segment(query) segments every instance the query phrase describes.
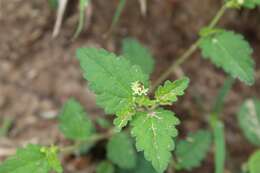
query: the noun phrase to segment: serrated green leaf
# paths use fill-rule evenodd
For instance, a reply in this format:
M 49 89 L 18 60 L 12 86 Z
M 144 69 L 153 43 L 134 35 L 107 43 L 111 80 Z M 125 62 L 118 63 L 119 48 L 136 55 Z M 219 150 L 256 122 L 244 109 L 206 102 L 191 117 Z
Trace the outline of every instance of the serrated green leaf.
M 18 149 L 16 155 L 13 156 L 4 161 L 0 166 L 0 172 L 3 173 L 30 173 L 28 172 L 35 173 L 48 173 L 52 170 L 58 172 L 56 173 L 60 173 L 62 172 L 62 168 L 57 158 L 57 153 L 52 153 L 51 159 L 50 161 L 50 156 L 47 156 L 46 153 L 45 153 L 41 151 L 42 147 L 38 145 L 28 145 L 28 146 L 24 148 Z
M 105 109 L 106 113 L 110 114 L 114 113 L 116 114 L 125 110 L 133 107 L 134 101 L 133 103 L 134 92 L 132 88 L 133 83 L 139 83 L 145 86 L 143 87 L 148 87 L 148 76 L 144 74 L 139 66 L 131 65 L 129 61 L 124 58 L 117 56 L 102 49 L 88 48 L 82 48 L 77 50 L 77 56 L 80 62 L 81 67 L 84 73 L 85 78 L 89 81 L 90 88 L 96 93 L 97 97 L 97 104 Z
M 250 155 L 250 158 L 248 162 L 249 173 L 259 173 L 260 171 L 260 163 L 259 165 L 260 161 L 260 151 L 256 151 L 251 157 Z
M 93 131 L 93 126 L 90 119 L 88 118 L 86 113 L 81 105 L 77 101 L 73 99 L 69 99 L 64 105 L 62 110 L 59 116 L 59 128 L 66 138 L 73 140 L 86 140 L 89 138 Z
M 211 135 L 209 131 L 204 130 L 200 130 L 195 133 L 193 133 L 189 134 L 186 140 L 182 140 L 177 143 L 176 150 L 177 164 L 178 169 L 181 169 L 190 170 L 196 167 L 200 166 L 201 163 L 204 158 L 205 160 L 206 155 L 209 150 L 211 142 Z
M 157 90 L 155 92 L 155 97 L 158 102 L 162 105 L 171 105 L 172 103 L 177 101 L 177 96 L 181 96 L 184 94 L 184 90 L 188 87 L 189 83 L 189 78 L 185 77 L 184 78 L 177 80 L 173 82 L 169 81 L 166 81 L 163 86 L 159 86 Z
M 134 168 L 136 165 L 136 153 L 134 149 L 134 147 L 130 138 L 126 133 L 121 132 L 116 134 L 108 141 L 107 148 L 107 158 L 109 159 L 115 164 L 122 168 L 129 169 Z
M 107 161 L 103 161 L 99 163 L 96 168 L 96 173 L 114 173 L 115 171 L 114 165 Z
M 90 88 L 97 94 L 97 104 L 104 108 L 107 113 L 115 113 L 127 107 L 132 104 L 133 92 L 131 86 L 133 82 L 139 81 L 147 87 L 148 85 L 148 76 L 144 74 L 138 66 L 133 66 L 125 59 L 117 56 L 102 49 L 88 48 L 82 48 L 77 50 L 77 56 L 80 62 L 81 67 L 84 73 L 84 77 L 89 81 Z
M 239 112 L 237 115 L 237 119 L 238 117 L 239 124 L 246 138 L 253 144 L 257 146 L 260 146 L 260 102 L 259 100 L 255 100 L 249 99 L 250 100 L 246 100 L 241 107 Z
M 157 173 L 152 166 L 151 163 L 148 162 L 148 161 L 144 159 L 143 153 L 139 154 L 138 155 L 137 162 L 137 166 L 133 169 L 129 170 L 125 170 L 121 169 L 118 171 L 116 172 L 121 173 Z
M 199 46 L 202 50 L 203 57 L 209 59 L 218 67 L 223 68 L 225 72 L 229 73 L 232 77 L 237 78 L 249 85 L 251 85 L 255 82 L 254 75 L 254 62 L 252 58 L 251 59 L 252 50 L 248 43 L 244 40 L 243 36 L 230 31 L 224 31 L 215 34 L 211 36 L 201 38 Z
M 151 74 L 154 68 L 154 59 L 152 56 L 152 55 L 149 50 L 136 40 L 131 38 L 128 38 L 123 40 L 123 45 L 122 52 L 125 57 L 134 65 L 139 65 L 146 74 Z
M 181 122 L 174 115 L 174 113 L 166 110 L 158 109 L 148 113 L 146 112 L 141 112 L 137 113 L 132 121 L 132 127 L 131 135 L 136 138 L 136 146 L 138 151 L 144 151 L 145 158 L 152 163 L 153 166 L 158 172 L 162 172 L 166 169 L 171 158 L 171 152 L 174 148 L 174 142 L 173 138 L 177 136 L 178 132 L 175 126 Z

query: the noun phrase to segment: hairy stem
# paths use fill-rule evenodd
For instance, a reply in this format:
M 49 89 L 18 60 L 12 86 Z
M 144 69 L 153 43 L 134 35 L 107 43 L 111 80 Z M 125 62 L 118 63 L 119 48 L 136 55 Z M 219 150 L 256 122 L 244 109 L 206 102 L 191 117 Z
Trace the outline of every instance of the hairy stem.
M 60 153 L 64 154 L 68 154 L 72 153 L 77 150 L 79 149 L 82 144 L 90 144 L 97 143 L 99 141 L 110 138 L 115 132 L 115 129 L 113 128 L 108 131 L 109 132 L 103 133 L 95 134 L 90 137 L 87 141 L 81 141 L 77 142 L 72 145 L 64 147 L 60 149 Z
M 194 43 L 175 61 L 172 64 L 154 83 L 151 89 L 151 92 L 161 83 L 178 67 L 188 59 L 190 58 L 193 53 L 197 50 L 199 43 L 199 39 Z M 212 20 L 211 21 L 208 26 L 210 28 L 214 28 L 217 24 L 221 18 L 224 14 L 228 7 L 226 2 L 226 4 L 223 5 Z
M 212 20 L 208 26 L 210 28 L 214 28 L 217 24 L 221 18 L 224 14 L 227 9 L 228 8 L 227 3 L 223 5 Z
M 151 89 L 151 92 L 155 90 L 155 88 L 167 78 L 174 70 L 188 59 L 196 50 L 198 46 L 199 42 L 199 40 L 196 41 L 196 42 L 192 44 L 188 50 L 184 52 L 184 54 L 178 58 L 176 59 L 178 60 L 174 61 L 170 67 L 156 80 Z

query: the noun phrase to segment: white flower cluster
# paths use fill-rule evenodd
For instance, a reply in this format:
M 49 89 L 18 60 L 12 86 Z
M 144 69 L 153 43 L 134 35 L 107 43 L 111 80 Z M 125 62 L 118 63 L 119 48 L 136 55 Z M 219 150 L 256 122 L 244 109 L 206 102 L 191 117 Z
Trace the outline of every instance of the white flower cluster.
M 140 95 L 138 96 L 147 95 L 148 94 L 148 90 L 150 89 L 144 87 L 144 86 L 140 81 L 136 81 L 131 84 L 131 88 L 133 92 L 133 95 Z

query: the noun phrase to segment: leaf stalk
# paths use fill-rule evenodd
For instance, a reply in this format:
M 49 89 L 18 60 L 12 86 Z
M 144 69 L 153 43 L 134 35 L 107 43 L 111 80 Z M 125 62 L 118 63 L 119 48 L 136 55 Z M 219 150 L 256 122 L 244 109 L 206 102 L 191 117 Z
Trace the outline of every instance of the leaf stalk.
M 178 67 L 191 57 L 191 56 L 197 49 L 199 45 L 200 39 L 199 39 L 194 43 L 179 57 L 178 57 L 176 61 L 175 60 L 173 61 L 171 66 L 163 73 L 160 76 L 154 83 L 152 86 L 150 91 L 153 92 L 157 86 L 167 79 L 168 76 Z M 208 26 L 208 28 L 214 28 L 218 23 L 221 18 L 225 13 L 228 8 L 228 3 L 225 3 L 219 10 L 217 13 L 211 21 Z

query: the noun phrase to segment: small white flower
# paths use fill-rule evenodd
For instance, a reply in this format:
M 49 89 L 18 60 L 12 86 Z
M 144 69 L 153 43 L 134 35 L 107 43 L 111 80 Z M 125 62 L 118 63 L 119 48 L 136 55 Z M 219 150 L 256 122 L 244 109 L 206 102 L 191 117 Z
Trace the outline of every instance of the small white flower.
M 139 96 L 143 95 L 147 95 L 148 93 L 148 88 L 145 88 L 143 84 L 139 81 L 136 81 L 131 84 L 131 88 L 133 92 L 133 95 L 139 95 Z

